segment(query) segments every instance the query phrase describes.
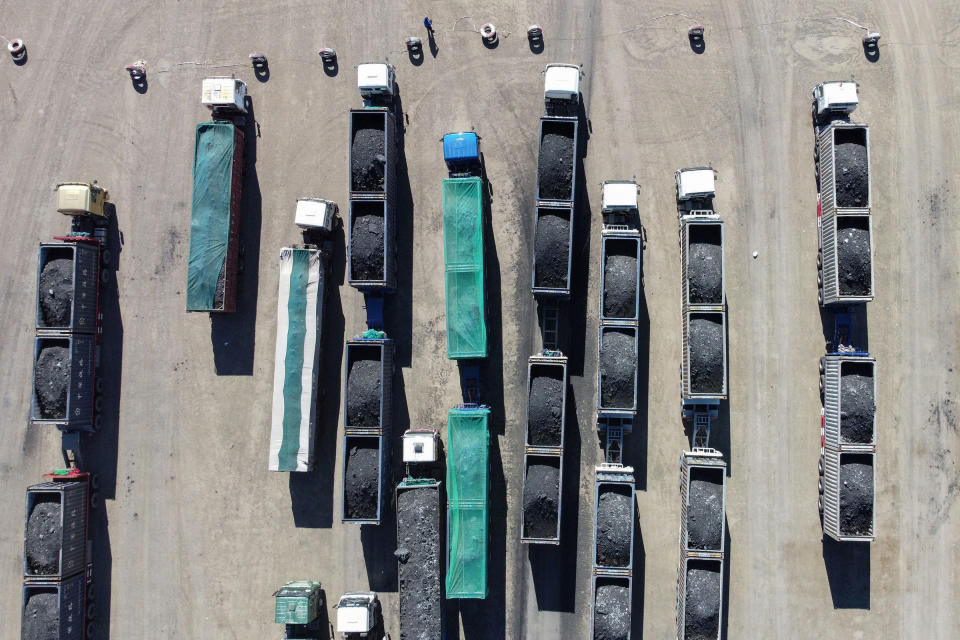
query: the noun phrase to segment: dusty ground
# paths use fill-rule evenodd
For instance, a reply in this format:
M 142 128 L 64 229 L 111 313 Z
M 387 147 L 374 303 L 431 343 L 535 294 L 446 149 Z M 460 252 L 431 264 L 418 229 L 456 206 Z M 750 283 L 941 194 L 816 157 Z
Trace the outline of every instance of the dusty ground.
M 601 459 L 594 428 L 600 181 L 636 175 L 647 240 L 641 331 L 641 416 L 624 456 L 637 470 L 639 536 L 635 554 L 634 637 L 663 638 L 673 630 L 679 509 L 678 459 L 686 441 L 679 419 L 680 283 L 672 171 L 710 161 L 720 174 L 716 206 L 726 218 L 730 411 L 712 442 L 728 454 L 728 637 L 953 637 L 956 624 L 960 473 L 957 461 L 958 232 L 952 190 L 960 165 L 954 139 L 960 124 L 960 90 L 957 85 L 960 9 L 954 2 L 842 1 L 813 10 L 788 2 L 711 2 L 688 20 L 680 4 L 610 2 L 378 3 L 203 3 L 105 1 L 80 8 L 74 3 L 2 3 L 5 36 L 25 38 L 30 59 L 22 68 L 0 59 L 0 107 L 6 115 L 0 136 L 8 158 L 0 192 L 10 222 L 0 240 L 0 418 L 6 442 L 0 454 L 0 569 L 0 618 L 18 619 L 24 488 L 59 463 L 58 435 L 51 429 L 28 429 L 36 244 L 66 230 L 49 190 L 56 181 L 96 178 L 111 191 L 123 240 L 115 298 L 108 297 L 104 372 L 109 388 L 105 430 L 89 444 L 88 464 L 103 475 L 105 504 L 95 521 L 100 638 L 250 637 L 274 634 L 271 593 L 286 579 L 320 579 L 331 603 L 346 589 L 379 590 L 390 631 L 397 637 L 393 516 L 375 531 L 340 525 L 342 343 L 363 329 L 363 296 L 345 285 L 330 298 L 324 327 L 326 398 L 318 430 L 318 472 L 295 478 L 266 471 L 275 330 L 278 250 L 300 239 L 292 221 L 295 198 L 311 194 L 347 203 L 347 109 L 359 105 L 353 66 L 388 56 L 395 64 L 407 123 L 398 242 L 398 295 L 387 305 L 388 331 L 397 341 L 396 426 L 445 426 L 446 411 L 460 398 L 456 365 L 445 359 L 440 180 L 445 174 L 438 137 L 473 126 L 481 134 L 492 195 L 492 239 L 487 256 L 492 355 L 486 382 L 493 418 L 490 596 L 486 602 L 450 603 L 449 629 L 463 638 L 584 638 L 588 635 L 594 465 Z M 818 438 L 817 358 L 824 352 L 816 296 L 815 186 L 808 92 L 820 80 L 854 76 L 862 87 L 857 119 L 871 124 L 877 298 L 869 307 L 869 350 L 878 358 L 878 540 L 868 549 L 822 544 L 816 510 Z M 592 129 L 583 165 L 570 318 L 561 339 L 571 360 L 572 403 L 577 419 L 568 426 L 562 546 L 528 551 L 519 545 L 525 360 L 539 344 L 530 278 L 542 66 L 553 61 L 583 63 L 585 112 Z M 201 77 L 234 72 L 249 83 L 259 135 L 248 147 L 244 229 L 245 267 L 237 317 L 225 320 L 184 313 L 194 124 L 209 118 L 199 101 Z M 402 48 L 429 10 L 437 32 L 437 54 L 412 65 Z M 857 30 L 842 17 L 883 32 L 877 61 L 866 60 Z M 148 61 L 148 90 L 137 93 L 121 68 L 140 57 Z M 471 29 L 490 19 L 502 33 L 499 48 L 486 49 Z M 707 27 L 705 52 L 691 51 L 684 31 L 694 19 Z M 337 76 L 325 75 L 315 51 L 333 45 L 341 57 Z M 258 49 L 270 58 L 268 81 L 257 81 L 245 56 Z M 534 54 L 522 34 L 533 21 L 545 27 L 545 51 Z M 344 260 L 341 241 L 335 261 L 341 282 Z

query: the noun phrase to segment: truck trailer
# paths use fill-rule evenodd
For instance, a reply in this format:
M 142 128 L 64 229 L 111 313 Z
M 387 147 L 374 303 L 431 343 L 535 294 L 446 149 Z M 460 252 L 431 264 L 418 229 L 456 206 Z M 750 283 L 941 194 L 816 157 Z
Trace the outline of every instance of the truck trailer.
M 872 185 L 870 167 L 869 126 L 862 124 L 834 121 L 819 130 L 816 149 L 822 211 L 840 214 L 869 214 L 872 206 L 871 197 Z
M 571 206 L 575 205 L 578 149 L 578 118 L 566 116 L 542 116 L 540 120 L 539 133 L 538 176 L 536 200 L 538 206 Z
M 682 371 L 682 393 L 685 403 L 696 403 L 708 400 L 727 400 L 727 372 L 726 311 L 686 311 L 682 317 L 682 346 L 683 350 Z
M 532 273 L 532 291 L 534 296 L 566 299 L 570 297 L 574 222 L 574 208 L 571 204 L 567 206 L 536 206 Z
M 820 506 L 823 534 L 839 542 L 872 542 L 876 536 L 876 497 L 875 493 L 876 475 L 876 454 L 868 451 L 841 451 L 825 447 L 821 449 Z
M 683 555 L 680 560 L 677 579 L 676 630 L 678 640 L 691 640 L 720 639 L 722 632 L 723 579 L 724 557 L 714 558 L 691 557 Z
M 874 297 L 874 286 L 872 216 L 868 213 L 842 213 L 838 210 L 827 211 L 818 205 L 818 298 L 821 305 L 828 305 L 870 302 Z
M 488 356 L 485 297 L 483 183 L 480 177 L 444 178 L 442 185 L 443 232 L 444 244 L 447 356 L 453 360 L 484 358 Z
M 714 212 L 702 214 L 685 215 L 680 218 L 681 275 L 682 279 L 682 303 L 684 311 L 691 310 L 710 310 L 721 311 L 726 310 L 725 285 L 724 232 L 723 221 Z
M 821 390 L 824 409 L 823 426 L 824 447 L 841 451 L 876 451 L 876 405 L 877 399 L 876 360 L 863 353 L 835 353 L 824 356 L 821 360 Z
M 451 599 L 484 599 L 488 594 L 487 572 L 488 552 L 489 466 L 489 408 L 481 405 L 462 405 L 448 412 L 447 447 L 447 542 L 446 565 L 446 598 Z
M 680 547 L 681 556 L 716 558 L 725 556 L 725 495 L 726 463 L 718 450 L 705 448 L 684 452 L 681 457 L 680 487 L 681 499 Z
M 350 147 L 349 156 L 351 170 L 349 188 L 349 200 L 366 199 L 387 200 L 391 205 L 395 204 L 397 187 L 396 180 L 397 127 L 395 115 L 390 107 L 368 107 L 349 110 Z
M 638 331 L 637 326 L 601 325 L 598 330 L 597 412 L 599 419 L 610 418 L 633 418 L 636 414 L 637 404 Z
M 643 246 L 640 231 L 620 225 L 606 225 L 602 231 L 601 248 L 600 320 L 602 324 L 612 324 L 637 326 L 639 320 L 640 302 L 642 282 L 642 256 Z
M 398 484 L 396 492 L 397 527 L 398 588 L 400 640 L 443 640 L 445 636 L 445 617 L 443 587 L 440 562 L 441 554 L 441 482 L 431 479 L 408 479 Z
M 614 638 L 630 640 L 632 617 L 633 545 L 635 512 L 633 468 L 614 464 L 596 466 L 593 558 L 591 610 L 591 637 L 595 640 Z

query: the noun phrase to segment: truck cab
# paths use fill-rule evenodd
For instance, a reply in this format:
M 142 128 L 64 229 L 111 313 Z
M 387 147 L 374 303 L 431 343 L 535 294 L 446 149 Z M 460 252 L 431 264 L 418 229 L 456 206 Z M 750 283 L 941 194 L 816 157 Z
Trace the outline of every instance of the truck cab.
M 364 63 L 357 66 L 357 85 L 362 98 L 366 100 L 386 99 L 392 100 L 395 94 L 395 69 L 393 65 L 388 63 Z
M 320 612 L 323 606 L 323 594 L 320 582 L 312 581 L 290 581 L 274 593 L 275 601 L 275 622 L 285 625 L 285 639 L 311 639 L 320 637 Z
M 230 77 L 213 77 L 202 80 L 202 104 L 212 111 L 246 113 L 246 107 L 245 102 L 247 94 L 247 86 L 242 80 Z
M 382 640 L 375 635 L 380 618 L 380 605 L 377 594 L 373 592 L 358 592 L 344 593 L 335 607 L 337 611 L 337 631 L 346 640 L 365 638 L 373 640 Z
M 604 213 L 615 212 L 629 212 L 637 209 L 637 186 L 635 181 L 631 180 L 608 180 L 603 183 L 602 188 L 602 210 Z
M 83 182 L 68 182 L 56 184 L 57 202 L 57 210 L 65 215 L 99 218 L 104 220 L 108 217 L 104 210 L 104 205 L 108 200 L 108 191 L 99 187 L 95 181 L 91 183 Z
M 476 132 L 469 132 L 448 133 L 443 136 L 443 146 L 444 160 L 451 177 L 469 175 L 480 166 L 481 158 L 479 146 L 480 139 Z
M 544 78 L 544 98 L 547 105 L 555 103 L 574 105 L 579 103 L 581 70 L 579 65 L 556 63 L 546 65 L 543 72 Z
M 301 198 L 297 200 L 295 216 L 295 224 L 304 231 L 315 231 L 325 235 L 333 232 L 336 228 L 338 220 L 338 206 L 335 202 L 319 198 Z
M 817 85 L 813 90 L 814 101 L 817 117 L 821 117 L 833 115 L 846 115 L 852 113 L 858 105 L 858 83 L 851 81 L 828 81 Z
M 677 170 L 675 174 L 677 189 L 677 199 L 682 202 L 697 199 L 712 199 L 715 195 L 715 184 L 716 172 L 710 167 L 694 167 Z

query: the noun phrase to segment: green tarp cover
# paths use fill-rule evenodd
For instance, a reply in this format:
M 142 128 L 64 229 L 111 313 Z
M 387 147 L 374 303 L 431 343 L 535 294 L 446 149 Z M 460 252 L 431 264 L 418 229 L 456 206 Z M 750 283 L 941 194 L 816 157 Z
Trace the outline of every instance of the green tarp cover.
M 187 311 L 209 311 L 214 309 L 214 301 L 219 275 L 225 264 L 230 229 L 231 193 L 235 138 L 234 127 L 231 123 L 208 122 L 197 125 L 195 139 L 194 177 L 187 284 Z
M 489 463 L 489 409 L 485 407 L 477 409 L 452 409 L 448 416 L 447 490 L 448 494 L 447 515 L 448 521 L 446 590 L 447 598 L 485 598 L 489 592 L 487 586 Z
M 442 194 L 444 243 L 447 336 L 447 352 L 450 359 L 482 358 L 487 356 L 487 334 L 485 321 L 484 288 L 482 179 L 477 177 L 443 179 Z

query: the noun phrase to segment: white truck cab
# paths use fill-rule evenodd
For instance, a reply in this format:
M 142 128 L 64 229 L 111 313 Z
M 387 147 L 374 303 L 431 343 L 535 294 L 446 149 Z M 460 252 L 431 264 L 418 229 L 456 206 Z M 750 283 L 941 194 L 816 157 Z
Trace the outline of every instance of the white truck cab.
M 329 233 L 335 229 L 337 220 L 338 206 L 335 202 L 319 198 L 302 198 L 297 200 L 295 218 L 295 224 L 300 228 L 306 230 L 316 230 Z
M 357 85 L 362 97 L 366 99 L 384 97 L 393 98 L 395 89 L 395 67 L 388 63 L 364 63 L 357 66 Z
M 245 101 L 247 93 L 247 86 L 242 80 L 230 77 L 213 77 L 202 80 L 202 103 L 211 110 L 216 109 L 246 113 Z
M 347 592 L 342 595 L 339 601 L 335 606 L 337 610 L 337 632 L 341 634 L 344 639 L 371 638 L 370 634 L 377 625 L 380 613 L 380 604 L 376 592 Z
M 108 192 L 94 183 L 72 182 L 58 183 L 55 188 L 57 195 L 57 211 L 66 215 L 102 218 L 107 218 L 107 214 L 104 209 L 104 205 L 108 200 Z
M 404 463 L 437 463 L 439 447 L 439 431 L 431 429 L 409 429 L 402 435 L 402 450 Z
M 715 184 L 716 172 L 710 167 L 695 167 L 676 170 L 675 174 L 677 189 L 677 201 L 685 201 L 693 199 L 712 198 L 715 194 Z
M 816 112 L 817 116 L 822 116 L 830 114 L 848 114 L 854 111 L 858 105 L 858 86 L 856 82 L 850 81 L 828 81 L 817 85 L 813 90 Z
M 635 181 L 631 180 L 607 180 L 602 185 L 602 196 L 601 200 L 603 212 L 629 212 L 637 209 L 637 186 Z
M 544 98 L 546 103 L 566 103 L 575 104 L 579 103 L 581 70 L 579 65 L 555 63 L 546 66 L 543 72 L 544 78 Z

